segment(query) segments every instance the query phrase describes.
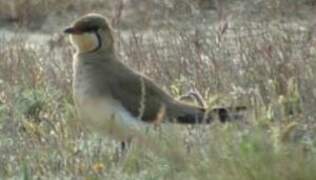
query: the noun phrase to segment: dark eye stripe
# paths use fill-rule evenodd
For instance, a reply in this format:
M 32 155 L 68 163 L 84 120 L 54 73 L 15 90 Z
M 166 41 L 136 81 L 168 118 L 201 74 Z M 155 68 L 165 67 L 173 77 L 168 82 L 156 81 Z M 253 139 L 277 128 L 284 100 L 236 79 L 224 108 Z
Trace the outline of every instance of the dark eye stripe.
M 91 27 L 87 26 L 89 27 L 85 27 L 80 30 L 83 32 L 96 32 L 99 28 L 96 26 L 89 26 Z

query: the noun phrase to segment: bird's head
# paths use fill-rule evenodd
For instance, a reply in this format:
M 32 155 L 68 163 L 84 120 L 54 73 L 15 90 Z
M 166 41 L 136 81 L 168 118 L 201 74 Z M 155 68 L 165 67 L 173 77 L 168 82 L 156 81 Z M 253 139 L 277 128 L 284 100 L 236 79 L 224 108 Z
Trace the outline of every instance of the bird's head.
M 80 18 L 72 23 L 72 25 L 64 30 L 64 33 L 70 34 L 71 43 L 77 48 L 78 53 L 88 53 L 101 51 L 103 50 L 112 52 L 114 39 L 113 40 L 112 30 L 109 24 L 107 19 L 103 16 L 99 14 L 93 14 L 88 14 Z

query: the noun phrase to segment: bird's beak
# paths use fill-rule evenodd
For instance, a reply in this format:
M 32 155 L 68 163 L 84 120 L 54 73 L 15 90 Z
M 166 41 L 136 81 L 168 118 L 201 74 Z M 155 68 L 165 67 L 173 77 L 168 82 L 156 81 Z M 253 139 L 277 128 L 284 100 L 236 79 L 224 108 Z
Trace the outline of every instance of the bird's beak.
M 75 28 L 73 27 L 66 27 L 68 28 L 64 29 L 64 33 L 67 34 L 80 34 L 81 32 Z

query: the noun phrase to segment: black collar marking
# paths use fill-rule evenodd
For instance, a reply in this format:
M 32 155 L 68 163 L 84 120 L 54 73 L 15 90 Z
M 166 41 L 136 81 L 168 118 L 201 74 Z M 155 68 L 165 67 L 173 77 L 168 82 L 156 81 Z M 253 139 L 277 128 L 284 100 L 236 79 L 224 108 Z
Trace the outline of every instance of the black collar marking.
M 96 35 L 98 43 L 98 46 L 93 50 L 90 52 L 94 52 L 98 50 L 102 47 L 102 41 L 101 36 L 98 31 L 94 31 L 95 36 Z

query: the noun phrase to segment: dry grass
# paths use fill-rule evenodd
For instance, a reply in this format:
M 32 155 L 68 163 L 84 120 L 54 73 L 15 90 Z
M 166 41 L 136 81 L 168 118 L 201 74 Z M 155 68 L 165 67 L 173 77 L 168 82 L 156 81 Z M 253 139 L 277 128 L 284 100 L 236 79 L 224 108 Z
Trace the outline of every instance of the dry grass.
M 216 123 L 208 127 L 187 127 L 167 125 L 158 130 L 149 129 L 146 138 L 134 143 L 124 158 L 118 160 L 117 143 L 106 137 L 88 132 L 77 123 L 71 95 L 71 57 L 72 51 L 66 39 L 61 38 L 53 39 L 48 42 L 36 43 L 19 33 L 10 39 L 0 39 L 0 176 L 5 179 L 125 179 L 220 179 L 224 180 L 297 179 L 312 180 L 316 178 L 315 168 L 316 164 L 316 125 L 315 121 L 316 91 L 316 80 L 315 41 L 313 33 L 313 27 L 292 17 L 283 16 L 284 7 L 270 9 L 262 4 L 265 13 L 250 17 L 234 10 L 235 20 L 224 14 L 230 13 L 217 11 L 215 19 L 221 20 L 211 26 L 204 24 L 195 24 L 189 28 L 178 22 L 168 21 L 167 25 L 154 30 L 132 31 L 116 31 L 118 41 L 118 52 L 124 63 L 146 74 L 175 96 L 179 96 L 192 89 L 197 89 L 207 101 L 209 106 L 237 104 L 244 104 L 250 107 L 248 118 L 242 121 L 224 125 Z M 27 21 L 38 12 L 27 11 L 28 15 L 19 15 Z M 166 12 L 168 8 L 160 10 Z

